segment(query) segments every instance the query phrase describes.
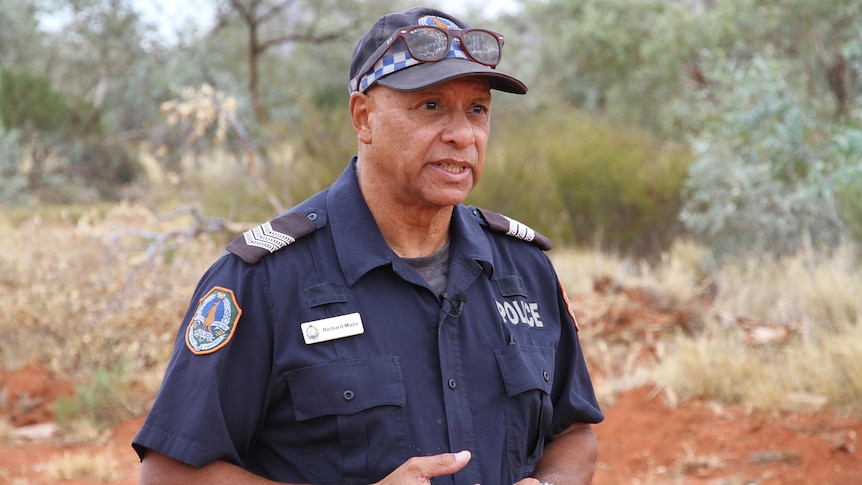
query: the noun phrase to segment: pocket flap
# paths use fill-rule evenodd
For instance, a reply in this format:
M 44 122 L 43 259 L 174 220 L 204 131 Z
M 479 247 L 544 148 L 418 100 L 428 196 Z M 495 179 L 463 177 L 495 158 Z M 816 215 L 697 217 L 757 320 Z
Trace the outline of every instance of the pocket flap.
M 297 369 L 286 373 L 285 376 L 295 408 L 295 415 L 298 422 L 328 415 L 350 415 L 373 407 L 386 405 L 405 406 L 406 398 L 402 373 L 398 356 L 384 356 L 336 362 Z
M 500 368 L 508 396 L 513 397 L 524 392 L 536 389 L 550 394 L 553 380 L 554 362 L 554 349 L 545 347 L 531 347 L 514 344 L 494 351 Z

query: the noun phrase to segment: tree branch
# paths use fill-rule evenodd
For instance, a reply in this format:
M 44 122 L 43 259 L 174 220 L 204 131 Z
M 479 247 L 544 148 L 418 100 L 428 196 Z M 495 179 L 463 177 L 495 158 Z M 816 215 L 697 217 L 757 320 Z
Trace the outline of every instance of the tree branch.
M 114 301 L 101 310 L 101 315 L 116 308 L 125 302 L 123 295 L 133 287 L 133 282 L 141 269 L 154 263 L 156 257 L 177 241 L 188 241 L 196 238 L 203 234 L 224 232 L 225 231 L 235 234 L 242 233 L 257 224 L 230 221 L 220 217 L 209 217 L 202 215 L 198 209 L 191 207 L 183 207 L 156 218 L 160 222 L 167 222 L 185 216 L 191 216 L 193 220 L 191 227 L 185 229 L 167 231 L 131 230 L 110 234 L 107 239 L 115 240 L 128 236 L 149 241 L 143 258 L 133 266 Z
M 266 12 L 255 19 L 257 23 L 263 23 L 278 15 L 282 11 L 292 4 L 294 0 L 286 0 L 281 3 L 276 5 L 275 5 Z
M 247 10 L 240 0 L 230 0 L 230 3 L 233 7 L 239 14 L 248 25 L 254 23 L 254 18 L 253 16 L 255 4 L 258 2 L 255 0 L 251 6 Z
M 291 34 L 285 35 L 264 41 L 257 46 L 256 53 L 262 52 L 271 47 L 285 43 L 296 42 L 327 42 L 335 40 L 343 36 L 343 31 L 339 30 L 317 36 L 313 34 L 303 33 L 305 34 Z

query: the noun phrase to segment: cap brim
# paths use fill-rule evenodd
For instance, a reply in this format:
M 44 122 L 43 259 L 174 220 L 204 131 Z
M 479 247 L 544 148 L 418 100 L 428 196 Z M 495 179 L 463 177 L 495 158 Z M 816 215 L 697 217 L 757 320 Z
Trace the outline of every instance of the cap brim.
M 517 94 L 525 94 L 528 88 L 524 83 L 514 77 L 481 64 L 465 59 L 447 59 L 439 62 L 423 63 L 400 70 L 379 79 L 377 83 L 396 90 L 405 91 L 418 91 L 440 83 L 459 78 L 474 76 L 483 76 L 488 78 L 491 89 Z

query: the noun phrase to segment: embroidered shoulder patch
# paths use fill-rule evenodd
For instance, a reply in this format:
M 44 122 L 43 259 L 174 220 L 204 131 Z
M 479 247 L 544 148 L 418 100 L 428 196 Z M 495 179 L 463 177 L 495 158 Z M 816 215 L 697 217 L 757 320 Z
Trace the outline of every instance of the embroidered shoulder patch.
M 242 311 L 236 302 L 236 298 L 232 290 L 216 286 L 211 289 L 201 300 L 188 326 L 186 333 L 186 346 L 194 353 L 199 355 L 212 353 L 227 345 L 233 336 L 238 321 Z
M 477 209 L 492 230 L 520 239 L 531 242 L 540 248 L 546 251 L 552 249 L 553 245 L 549 239 L 526 225 L 518 221 L 494 212 L 482 209 Z
M 561 279 L 558 278 L 559 287 L 561 291 L 562 297 L 565 303 L 567 311 L 574 324 L 574 328 L 578 333 L 580 330 L 579 325 L 570 301 Z

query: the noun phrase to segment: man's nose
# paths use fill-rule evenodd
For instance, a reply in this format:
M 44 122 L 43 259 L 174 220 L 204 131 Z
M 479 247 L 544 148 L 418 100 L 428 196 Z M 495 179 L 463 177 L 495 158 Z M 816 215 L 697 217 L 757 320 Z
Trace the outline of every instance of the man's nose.
M 459 111 L 452 114 L 442 135 L 443 141 L 447 143 L 453 143 L 459 147 L 466 147 L 475 143 L 476 137 L 474 132 L 475 128 L 468 118 L 468 114 Z

